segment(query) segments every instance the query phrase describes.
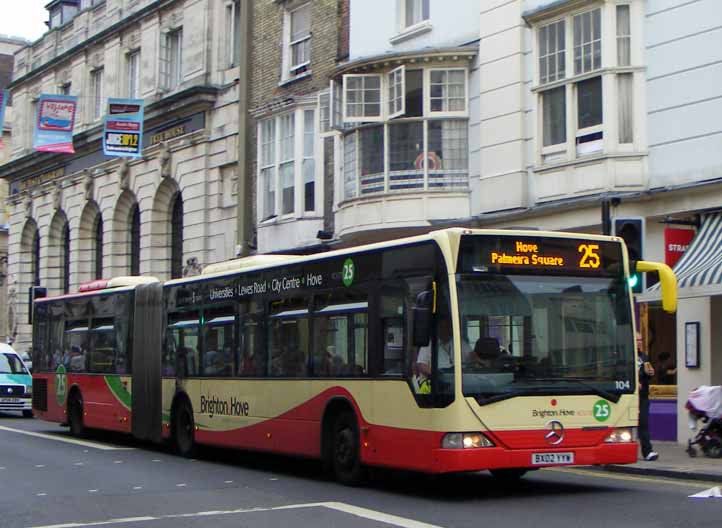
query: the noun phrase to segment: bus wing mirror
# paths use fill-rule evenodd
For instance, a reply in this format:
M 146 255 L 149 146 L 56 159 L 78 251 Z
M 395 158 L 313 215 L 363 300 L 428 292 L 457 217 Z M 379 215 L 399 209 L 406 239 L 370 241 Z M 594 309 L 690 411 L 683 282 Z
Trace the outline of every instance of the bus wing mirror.
M 636 261 L 635 268 L 637 272 L 647 272 L 656 271 L 659 276 L 661 287 L 663 310 L 669 313 L 675 313 L 677 306 L 677 280 L 674 272 L 670 267 L 665 264 L 661 263 L 645 261 Z
M 421 292 L 417 295 L 415 304 L 412 310 L 413 314 L 413 346 L 417 347 L 428 346 L 430 341 L 433 318 L 433 312 L 434 296 L 433 291 L 429 290 Z

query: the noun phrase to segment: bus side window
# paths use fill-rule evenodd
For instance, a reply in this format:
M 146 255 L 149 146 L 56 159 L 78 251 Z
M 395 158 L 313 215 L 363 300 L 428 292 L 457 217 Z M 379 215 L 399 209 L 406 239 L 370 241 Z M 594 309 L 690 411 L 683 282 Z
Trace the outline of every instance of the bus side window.
M 98 373 L 115 373 L 115 368 L 116 340 L 114 323 L 113 319 L 94 319 L 90 333 L 90 337 L 89 372 Z
M 64 333 L 65 327 L 62 305 L 58 303 L 52 303 L 49 309 L 50 315 L 50 331 L 48 349 L 48 362 L 51 372 L 54 372 L 59 365 L 64 365 L 64 350 L 65 346 L 64 341 L 65 337 Z
M 263 312 L 256 302 L 251 301 L 242 305 L 242 311 L 240 327 L 240 355 L 238 363 L 238 375 L 244 377 L 264 377 L 267 373 L 267 357 L 263 343 Z
M 203 348 L 203 376 L 226 377 L 231 376 L 234 370 L 235 330 L 236 315 L 232 305 L 204 311 Z
M 269 360 L 270 375 L 276 377 L 304 377 L 308 375 L 308 354 L 310 337 L 309 333 L 308 300 L 304 298 L 285 299 L 272 302 L 270 308 L 270 314 L 267 331 L 270 355 Z
M 168 327 L 167 340 L 174 342 L 176 346 L 177 364 L 177 373 L 179 377 L 193 377 L 199 374 L 200 359 L 199 348 L 199 315 L 197 311 L 191 312 L 182 312 L 170 314 Z
M 404 320 L 406 312 L 405 305 L 406 286 L 404 280 L 385 282 L 381 289 L 380 309 L 383 361 L 380 372 L 385 375 L 402 375 L 404 368 L 404 355 L 406 339 Z
M 89 323 L 86 319 L 85 320 L 71 321 L 66 323 L 65 334 L 65 347 L 64 362 L 66 370 L 70 372 L 86 372 L 87 368 L 88 335 L 89 329 Z

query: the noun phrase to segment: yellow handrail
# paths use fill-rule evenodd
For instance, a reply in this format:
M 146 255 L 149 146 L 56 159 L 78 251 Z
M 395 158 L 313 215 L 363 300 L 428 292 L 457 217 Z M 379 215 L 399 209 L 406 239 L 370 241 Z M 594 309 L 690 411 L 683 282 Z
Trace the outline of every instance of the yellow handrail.
M 665 264 L 656 262 L 644 261 L 636 261 L 636 271 L 641 272 L 648 272 L 655 271 L 658 273 L 661 287 L 662 299 L 662 306 L 665 311 L 669 313 L 675 313 L 677 305 L 677 280 L 675 275 L 671 268 Z

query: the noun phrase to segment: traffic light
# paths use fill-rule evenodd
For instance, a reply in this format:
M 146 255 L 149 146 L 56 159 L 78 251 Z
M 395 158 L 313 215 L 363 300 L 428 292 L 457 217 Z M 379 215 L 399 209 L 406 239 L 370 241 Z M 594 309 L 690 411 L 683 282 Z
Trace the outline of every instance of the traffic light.
M 634 293 L 641 293 L 644 289 L 644 278 L 643 274 L 636 271 L 633 266 L 638 261 L 643 259 L 643 250 L 644 218 L 615 218 L 614 223 L 614 234 L 624 240 L 627 247 L 630 263 L 630 273 L 629 283 Z
M 47 297 L 47 288 L 39 286 L 32 286 L 29 288 L 28 311 L 28 324 L 32 324 L 33 320 L 33 316 L 34 300 L 40 298 Z

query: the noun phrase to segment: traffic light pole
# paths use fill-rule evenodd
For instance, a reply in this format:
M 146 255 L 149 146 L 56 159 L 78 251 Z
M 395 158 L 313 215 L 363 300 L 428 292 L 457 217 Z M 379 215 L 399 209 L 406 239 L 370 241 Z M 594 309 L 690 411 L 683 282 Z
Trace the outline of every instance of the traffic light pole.
M 610 200 L 602 200 L 601 218 L 602 228 L 602 235 L 611 235 L 611 222 L 610 207 L 611 205 Z

